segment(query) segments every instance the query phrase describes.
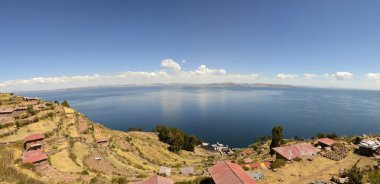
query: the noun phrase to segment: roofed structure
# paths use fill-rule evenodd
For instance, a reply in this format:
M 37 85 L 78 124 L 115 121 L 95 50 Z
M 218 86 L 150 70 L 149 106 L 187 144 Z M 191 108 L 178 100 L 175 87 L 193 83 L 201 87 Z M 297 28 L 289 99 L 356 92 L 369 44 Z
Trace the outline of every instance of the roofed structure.
M 9 114 L 13 113 L 14 109 L 15 108 L 3 108 L 1 109 L 0 110 L 0 114 Z
M 182 167 L 180 170 L 181 174 L 187 176 L 194 174 L 194 167 L 190 166 L 185 166 L 187 167 Z
M 256 184 L 255 180 L 252 179 L 239 165 L 232 163 L 227 160 L 223 160 L 225 161 L 220 161 L 216 164 L 210 168 L 208 170 L 212 177 L 215 183 L 216 184 Z
M 103 138 L 95 140 L 98 142 L 96 143 L 107 143 L 109 141 L 105 138 Z
M 335 142 L 335 141 L 329 138 L 321 138 L 317 140 L 318 142 L 318 144 L 322 144 L 324 146 L 331 146 L 336 143 Z
M 171 174 L 171 168 L 166 167 L 162 166 L 161 166 L 159 170 L 159 174 L 165 174 L 166 176 L 170 176 Z
M 30 155 L 26 157 L 24 155 L 23 159 L 23 163 L 37 163 L 48 159 L 48 156 L 45 154 L 41 152 L 36 152 L 32 154 L 30 154 Z
M 31 142 L 43 140 L 45 137 L 44 135 L 40 134 L 34 134 L 30 135 L 24 138 L 24 141 L 27 142 Z
M 161 177 L 163 176 L 156 176 L 158 175 L 154 176 L 140 183 L 141 184 L 174 184 L 173 180 L 169 178 Z
M 23 153 L 23 157 L 28 157 L 32 155 L 39 154 L 43 153 L 42 152 L 41 150 L 30 150 L 32 151 L 27 151 Z
M 307 143 L 298 143 L 300 144 L 295 144 L 287 146 L 273 148 L 277 155 L 278 156 L 282 157 L 288 160 L 292 160 L 298 157 L 299 158 L 304 158 L 317 155 L 320 150 L 311 145 Z

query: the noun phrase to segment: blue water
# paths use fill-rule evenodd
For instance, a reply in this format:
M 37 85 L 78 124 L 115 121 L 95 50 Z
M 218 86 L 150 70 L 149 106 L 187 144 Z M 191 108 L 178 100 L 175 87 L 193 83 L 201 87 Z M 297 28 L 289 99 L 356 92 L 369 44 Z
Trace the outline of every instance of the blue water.
M 46 100 L 62 100 L 67 99 L 72 107 L 85 114 L 92 120 L 113 129 L 123 130 L 127 131 L 129 127 L 139 127 L 149 131 L 159 124 L 174 126 L 203 139 L 208 142 L 214 143 L 218 141 L 233 147 L 242 147 L 254 142 L 255 138 L 271 134 L 271 128 L 276 125 L 283 125 L 285 138 L 295 136 L 309 138 L 319 132 L 335 132 L 339 135 L 355 135 L 375 133 L 380 132 L 380 91 L 350 90 L 315 89 L 307 88 L 263 88 L 241 87 L 214 87 L 156 86 L 154 87 L 115 87 L 84 89 L 77 89 L 61 91 L 25 92 L 19 95 L 39 97 Z

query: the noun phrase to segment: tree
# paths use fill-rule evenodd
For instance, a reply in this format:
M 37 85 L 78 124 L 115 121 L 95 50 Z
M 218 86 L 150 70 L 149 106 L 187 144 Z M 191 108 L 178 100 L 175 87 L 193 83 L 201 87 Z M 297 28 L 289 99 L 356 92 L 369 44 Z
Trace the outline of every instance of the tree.
M 70 108 L 70 106 L 67 100 L 64 100 L 61 105 L 65 107 Z
M 273 148 L 281 146 L 283 143 L 283 128 L 280 126 L 275 126 L 274 128 L 273 126 L 272 133 L 272 140 L 270 146 L 270 154 L 274 155 L 273 154 L 275 153 L 273 149 Z
M 33 106 L 28 106 L 27 110 L 29 114 L 34 115 L 35 115 L 35 112 Z

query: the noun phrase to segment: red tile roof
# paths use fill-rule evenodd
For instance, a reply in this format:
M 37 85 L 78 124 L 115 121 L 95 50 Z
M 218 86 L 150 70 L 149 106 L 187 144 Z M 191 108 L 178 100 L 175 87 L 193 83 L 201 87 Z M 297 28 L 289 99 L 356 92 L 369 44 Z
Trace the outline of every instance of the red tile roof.
M 0 113 L 6 114 L 11 113 L 15 110 L 12 108 L 2 108 L 4 109 L 0 109 Z
M 46 154 L 42 153 L 37 153 L 33 154 L 29 155 L 31 156 L 23 157 L 23 163 L 35 163 L 40 161 L 47 160 L 48 158 Z
M 98 138 L 97 143 L 104 143 L 109 141 L 105 138 L 101 139 L 99 139 Z
M 239 165 L 229 162 L 231 161 L 224 160 L 226 161 L 220 161 L 215 165 L 208 169 L 208 170 L 212 177 L 215 183 L 216 184 L 256 184 L 256 183 Z
M 37 140 L 44 139 L 44 135 L 40 134 L 32 134 L 34 135 L 30 135 L 24 138 L 24 141 L 27 142 Z
M 32 155 L 40 154 L 43 152 L 40 150 L 30 150 L 32 151 L 28 151 L 23 153 L 23 157 L 28 157 Z
M 298 143 L 300 144 L 296 144 L 287 146 L 273 148 L 273 150 L 288 160 L 291 160 L 298 157 L 299 158 L 301 158 L 309 156 L 316 155 L 320 150 L 311 145 L 307 143 Z
M 320 138 L 322 139 L 318 139 L 317 141 L 326 145 L 330 146 L 336 143 L 335 142 L 335 141 L 331 139 L 327 138 Z
M 243 158 L 244 163 L 251 163 L 253 161 L 249 158 L 245 158 L 244 160 Z
M 163 176 L 156 176 L 158 175 L 154 176 L 140 183 L 141 184 L 174 184 L 173 180 L 169 178 L 161 177 Z

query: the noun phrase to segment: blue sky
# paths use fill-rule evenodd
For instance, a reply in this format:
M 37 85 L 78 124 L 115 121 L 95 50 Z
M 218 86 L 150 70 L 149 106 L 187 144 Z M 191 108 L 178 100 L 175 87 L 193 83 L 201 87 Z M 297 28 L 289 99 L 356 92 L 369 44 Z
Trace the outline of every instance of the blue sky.
M 150 82 L 159 82 L 198 81 L 200 65 L 205 65 L 208 71 L 202 81 L 215 82 L 233 81 L 278 83 L 327 87 L 368 88 L 380 89 L 380 1 L 374 0 L 359 1 L 345 0 L 279 0 L 275 1 L 269 0 L 225 1 L 221 0 L 195 1 L 116 1 L 67 0 L 63 1 L 24 1 L 2 0 L 0 4 L 0 60 L 2 68 L 0 76 L 0 90 L 13 90 L 34 89 L 27 83 L 38 84 L 40 88 L 52 88 L 51 83 L 65 83 L 60 87 L 66 87 L 104 84 L 115 77 L 119 77 L 129 71 L 127 81 L 135 83 Z M 160 63 L 168 60 L 180 64 L 182 73 L 170 71 Z M 91 79 L 74 84 L 66 79 L 72 77 L 87 77 L 96 75 L 96 79 Z M 143 77 L 133 77 L 136 73 L 141 75 L 150 74 L 152 79 L 161 71 L 166 72 L 166 77 L 147 80 Z M 308 77 L 305 81 L 305 74 L 314 74 L 312 83 Z M 245 80 L 236 80 L 240 76 Z M 227 72 L 217 72 L 223 69 Z

